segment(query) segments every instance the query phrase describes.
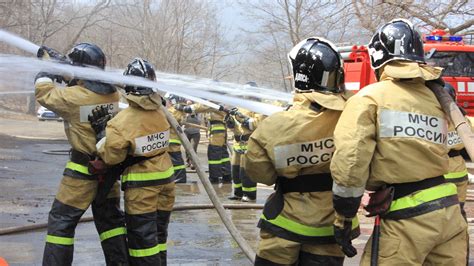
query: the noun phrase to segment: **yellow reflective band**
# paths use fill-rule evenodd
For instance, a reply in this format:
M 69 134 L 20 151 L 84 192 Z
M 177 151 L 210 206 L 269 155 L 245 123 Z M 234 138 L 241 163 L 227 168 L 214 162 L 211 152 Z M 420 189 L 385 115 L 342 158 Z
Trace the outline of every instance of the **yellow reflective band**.
M 225 127 L 221 125 L 216 125 L 218 126 L 211 126 L 211 131 L 225 130 Z
M 187 167 L 184 165 L 176 165 L 178 166 L 173 166 L 173 168 L 175 171 L 178 170 L 184 169 Z
M 65 237 L 61 237 L 57 236 L 47 235 L 46 238 L 46 242 L 49 243 L 63 245 L 73 245 L 74 243 L 74 238 Z
M 234 182 L 233 187 L 234 188 L 241 188 L 242 186 L 242 184 L 241 183 L 235 184 Z
M 124 235 L 126 234 L 126 228 L 124 227 L 118 227 L 104 232 L 99 235 L 101 241 L 102 241 L 115 237 L 115 236 Z
M 138 173 L 131 173 L 122 176 L 122 183 L 130 181 L 149 181 L 165 179 L 170 177 L 174 174 L 174 170 L 172 166 L 165 171 L 163 172 Z
M 463 177 L 468 175 L 468 172 L 466 168 L 464 171 L 456 172 L 451 172 L 447 174 L 444 175 L 445 179 L 455 179 Z
M 242 191 L 249 192 L 257 191 L 257 188 L 255 187 L 242 187 Z
M 208 160 L 208 164 L 214 165 L 217 164 L 221 164 L 221 160 Z
M 266 219 L 266 218 L 262 213 L 261 219 L 265 220 L 277 226 L 294 233 L 301 235 L 312 237 L 318 237 L 333 236 L 334 232 L 333 225 L 321 227 L 313 227 L 301 224 L 284 217 L 282 215 L 278 215 L 275 219 L 271 220 Z M 352 221 L 352 229 L 357 228 L 360 224 L 356 216 Z
M 143 249 L 130 249 L 129 247 L 129 252 L 130 256 L 135 257 L 143 257 L 152 256 L 158 254 L 160 251 L 160 246 L 159 244 L 151 248 Z
M 231 161 L 230 160 L 230 158 L 228 157 L 226 158 L 224 158 L 220 160 L 221 162 L 222 163 Z
M 169 143 L 172 144 L 180 144 L 181 145 L 182 144 L 180 140 L 178 139 L 169 139 Z
M 88 169 L 88 167 L 80 164 L 75 163 L 71 161 L 68 161 L 66 165 L 66 168 L 82 173 L 82 174 L 91 175 Z
M 439 199 L 445 197 L 455 195 L 457 194 L 457 189 L 454 183 L 447 183 L 442 185 L 441 185 L 422 190 L 415 194 L 406 196 L 393 201 L 390 207 L 389 212 L 395 211 L 408 208 L 415 207 L 424 203 Z
M 158 245 L 160 252 L 163 251 L 167 251 L 167 244 L 165 243 L 163 244 L 158 244 Z

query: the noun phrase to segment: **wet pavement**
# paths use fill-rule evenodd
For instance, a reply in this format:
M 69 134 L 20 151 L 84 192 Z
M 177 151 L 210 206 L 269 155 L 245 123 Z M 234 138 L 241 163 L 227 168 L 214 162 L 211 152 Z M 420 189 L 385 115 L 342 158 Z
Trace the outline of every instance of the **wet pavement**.
M 46 222 L 49 209 L 54 198 L 67 159 L 67 155 L 44 155 L 43 150 L 65 150 L 69 148 L 68 142 L 12 138 L 3 134 L 0 127 L 0 228 L 35 224 Z M 251 265 L 225 228 L 215 210 L 190 210 L 173 212 L 169 228 L 168 261 L 170 265 Z M 11 265 L 40 265 L 46 229 L 23 233 L 0 236 L 0 257 L 4 257 Z M 98 236 L 93 223 L 88 222 L 79 224 L 76 231 L 75 242 L 74 265 L 105 265 Z M 255 249 L 258 242 L 258 230 L 256 226 L 261 210 L 228 210 L 232 220 L 250 245 Z M 189 173 L 187 184 L 178 184 L 176 192 L 176 205 L 211 203 L 195 173 Z M 356 258 L 346 259 L 345 265 L 357 265 L 364 246 L 372 230 L 372 219 L 361 218 L 362 235 L 353 242 L 360 252 Z M 236 203 L 226 199 L 232 189 L 230 184 L 214 186 L 223 203 Z M 273 188 L 259 185 L 257 203 L 262 203 L 271 192 Z M 205 145 L 200 145 L 198 152 L 201 161 L 206 165 Z M 39 125 L 45 127 L 58 122 L 47 122 Z M 474 239 L 474 227 L 470 226 L 471 239 Z M 84 216 L 91 215 L 89 210 Z M 468 207 L 473 203 L 467 202 Z

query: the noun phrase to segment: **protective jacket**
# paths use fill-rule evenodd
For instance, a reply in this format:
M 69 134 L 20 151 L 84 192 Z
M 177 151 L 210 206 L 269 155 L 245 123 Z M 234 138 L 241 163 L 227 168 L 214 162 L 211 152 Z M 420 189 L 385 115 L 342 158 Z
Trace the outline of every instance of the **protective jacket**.
M 275 113 L 264 120 L 250 137 L 247 152 L 244 157 L 246 173 L 253 181 L 270 185 L 276 184 L 276 191 L 272 200 L 267 201 L 264 211 L 259 223 L 259 227 L 279 237 L 301 243 L 313 244 L 334 243 L 332 223 L 334 219 L 334 210 L 332 206 L 332 194 L 331 190 L 332 182 L 329 166 L 334 149 L 333 132 L 342 110 L 347 96 L 343 95 L 327 95 L 316 92 L 310 93 L 296 93 L 294 98 L 295 105 L 287 111 Z M 353 221 L 353 238 L 359 234 L 358 220 Z M 283 195 L 282 202 L 274 204 L 279 195 Z M 272 216 L 267 218 L 267 212 Z
M 331 165 L 333 180 L 334 206 L 337 213 L 336 225 L 356 215 L 364 189 L 375 191 L 385 186 L 394 187 L 393 200 L 382 216 L 378 262 L 382 265 L 420 265 L 425 263 L 432 264 L 457 265 L 465 264 L 466 245 L 465 232 L 466 224 L 463 220 L 459 207 L 455 185 L 444 181 L 443 175 L 448 171 L 448 149 L 447 145 L 448 131 L 447 119 L 433 92 L 425 86 L 425 81 L 440 78 L 440 69 L 405 61 L 391 61 L 380 69 L 380 81 L 364 88 L 348 101 L 335 130 L 334 136 L 336 149 Z M 370 240 L 365 247 L 361 265 L 369 265 L 371 245 Z
M 175 181 L 181 183 L 185 183 L 187 178 L 186 175 L 186 168 L 182 154 L 181 149 L 181 141 L 176 131 L 172 127 L 170 130 L 169 151 L 169 155 L 170 155 L 175 173 Z M 180 125 L 186 118 L 186 113 L 176 110 L 172 105 L 168 110 L 173 116 Z
M 125 236 L 125 220 L 120 209 L 120 192 L 117 182 L 111 190 L 105 203 L 100 205 L 93 202 L 97 192 L 98 184 L 97 176 L 90 173 L 88 169 L 88 162 L 94 159 L 96 152 L 96 140 L 95 133 L 88 120 L 88 116 L 96 106 L 106 106 L 112 114 L 119 112 L 118 105 L 119 95 L 113 86 L 95 82 L 77 80 L 75 85 L 62 88 L 56 86 L 49 77 L 41 77 L 35 81 L 35 93 L 39 103 L 64 118 L 66 136 L 72 148 L 69 160 L 66 165 L 61 183 L 48 218 L 48 231 L 43 260 L 43 265 L 70 265 L 73 259 L 74 239 L 75 228 L 80 218 L 91 204 L 97 230 L 100 235 L 101 243 L 107 264 L 114 264 L 127 263 L 128 259 Z M 107 93 L 96 93 L 90 86 L 96 85 L 106 89 Z
M 122 111 L 107 123 L 106 136 L 97 143 L 98 154 L 106 164 L 112 165 L 120 163 L 130 157 L 144 156 L 148 158 L 125 169 L 122 175 L 122 187 L 125 191 L 125 206 L 130 260 L 132 265 L 166 265 L 166 245 L 167 231 L 170 215 L 175 199 L 175 189 L 173 179 L 174 170 L 168 151 L 170 136 L 170 127 L 162 110 L 163 106 L 159 95 L 139 96 L 130 94 L 126 96 L 130 107 Z
M 464 145 L 460 137 L 457 133 L 452 124 L 453 123 L 449 123 L 448 130 L 448 134 L 447 143 L 449 150 L 448 154 L 449 158 L 448 171 L 444 176 L 446 181 L 454 183 L 457 186 L 459 202 L 463 205 L 466 199 L 467 190 L 468 182 L 468 173 L 465 161 L 461 154 L 462 150 L 464 149 Z
M 98 154 L 106 164 L 112 165 L 117 164 L 125 160 L 127 156 L 143 156 L 152 158 L 138 164 L 133 165 L 123 171 L 122 178 L 122 189 L 129 187 L 140 187 L 166 184 L 173 181 L 172 177 L 174 172 L 172 163 L 167 152 L 170 139 L 170 127 L 161 108 L 161 100 L 150 97 L 127 95 L 130 107 L 124 110 L 107 123 L 106 137 L 97 143 L 98 150 Z M 156 94 L 154 97 L 159 98 Z

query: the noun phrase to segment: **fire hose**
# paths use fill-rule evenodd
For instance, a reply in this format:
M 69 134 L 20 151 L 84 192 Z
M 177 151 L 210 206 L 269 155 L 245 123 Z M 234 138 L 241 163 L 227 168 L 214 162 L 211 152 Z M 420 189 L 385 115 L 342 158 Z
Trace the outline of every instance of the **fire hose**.
M 202 168 L 197 155 L 175 118 L 174 118 L 165 107 L 163 110 L 169 123 L 170 123 L 172 128 L 176 131 L 180 139 L 183 146 L 188 153 L 196 168 L 196 172 L 217 212 L 225 226 L 234 239 L 245 254 L 252 263 L 254 263 L 255 257 L 256 255 L 254 251 L 247 242 L 242 236 L 239 231 L 233 223 L 226 212 L 224 207 L 220 201 L 216 193 Z
M 40 223 L 38 224 L 28 225 L 3 228 L 0 229 L 0 235 L 3 235 L 20 233 L 47 228 L 48 223 Z M 203 209 L 214 209 L 214 205 L 210 204 L 190 204 L 188 205 L 174 206 L 172 211 L 202 210 Z M 224 208 L 229 209 L 263 209 L 263 204 L 223 204 Z M 93 216 L 88 216 L 80 219 L 79 223 L 84 222 L 88 222 L 93 221 Z

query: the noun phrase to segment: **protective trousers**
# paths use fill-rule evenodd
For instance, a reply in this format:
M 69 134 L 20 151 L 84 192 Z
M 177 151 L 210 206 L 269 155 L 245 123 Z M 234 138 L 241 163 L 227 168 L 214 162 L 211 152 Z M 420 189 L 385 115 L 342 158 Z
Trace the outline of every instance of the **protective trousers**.
M 255 200 L 257 195 L 257 183 L 251 180 L 246 173 L 245 168 L 245 160 L 242 159 L 244 155 L 245 154 L 240 154 L 241 158 L 241 163 L 239 171 L 240 173 L 240 177 L 242 181 L 242 187 L 243 195 L 248 197 L 251 200 Z
M 321 244 L 317 245 L 303 244 L 278 237 L 262 229 L 260 233 L 261 239 L 259 245 L 255 262 L 255 265 L 316 265 L 343 266 L 344 256 L 336 244 Z
M 240 198 L 243 196 L 242 187 L 242 182 L 240 176 L 240 170 L 241 156 L 240 151 L 236 150 L 235 144 L 234 144 L 232 157 L 231 160 L 231 175 L 233 182 L 233 195 L 236 197 Z
M 167 247 L 166 243 L 170 216 L 175 200 L 175 184 L 172 182 L 167 184 L 154 186 L 131 188 L 125 188 L 125 204 L 127 232 L 130 260 L 131 265 L 166 265 L 166 255 Z
M 100 237 L 102 247 L 107 265 L 128 264 L 127 244 L 125 236 L 126 232 L 123 212 L 120 209 L 120 193 L 118 181 L 110 192 L 105 203 L 99 206 L 93 201 L 97 192 L 98 180 L 88 180 L 64 176 L 62 180 L 57 194 L 48 217 L 48 230 L 43 258 L 43 265 L 71 265 L 73 260 L 74 242 L 74 237 L 75 229 L 80 218 L 91 204 L 95 225 Z
M 184 158 L 183 160 L 181 149 L 181 145 L 174 144 L 170 144 L 168 154 L 170 155 L 173 165 L 175 182 L 178 183 L 186 183 L 187 179 L 186 172 L 186 167 L 184 163 Z
M 460 205 L 454 205 L 440 209 L 410 218 L 397 220 L 382 219 L 380 227 L 380 235 L 378 261 L 378 265 L 466 265 L 467 247 L 467 235 L 466 233 L 467 223 L 460 214 Z M 372 236 L 367 243 L 361 261 L 361 265 L 370 265 L 371 249 Z
M 226 133 L 211 133 L 210 138 L 210 142 L 208 148 L 209 179 L 210 179 L 211 183 L 217 183 L 222 176 L 223 182 L 231 182 L 231 171 L 229 154 L 227 150 L 226 141 Z

